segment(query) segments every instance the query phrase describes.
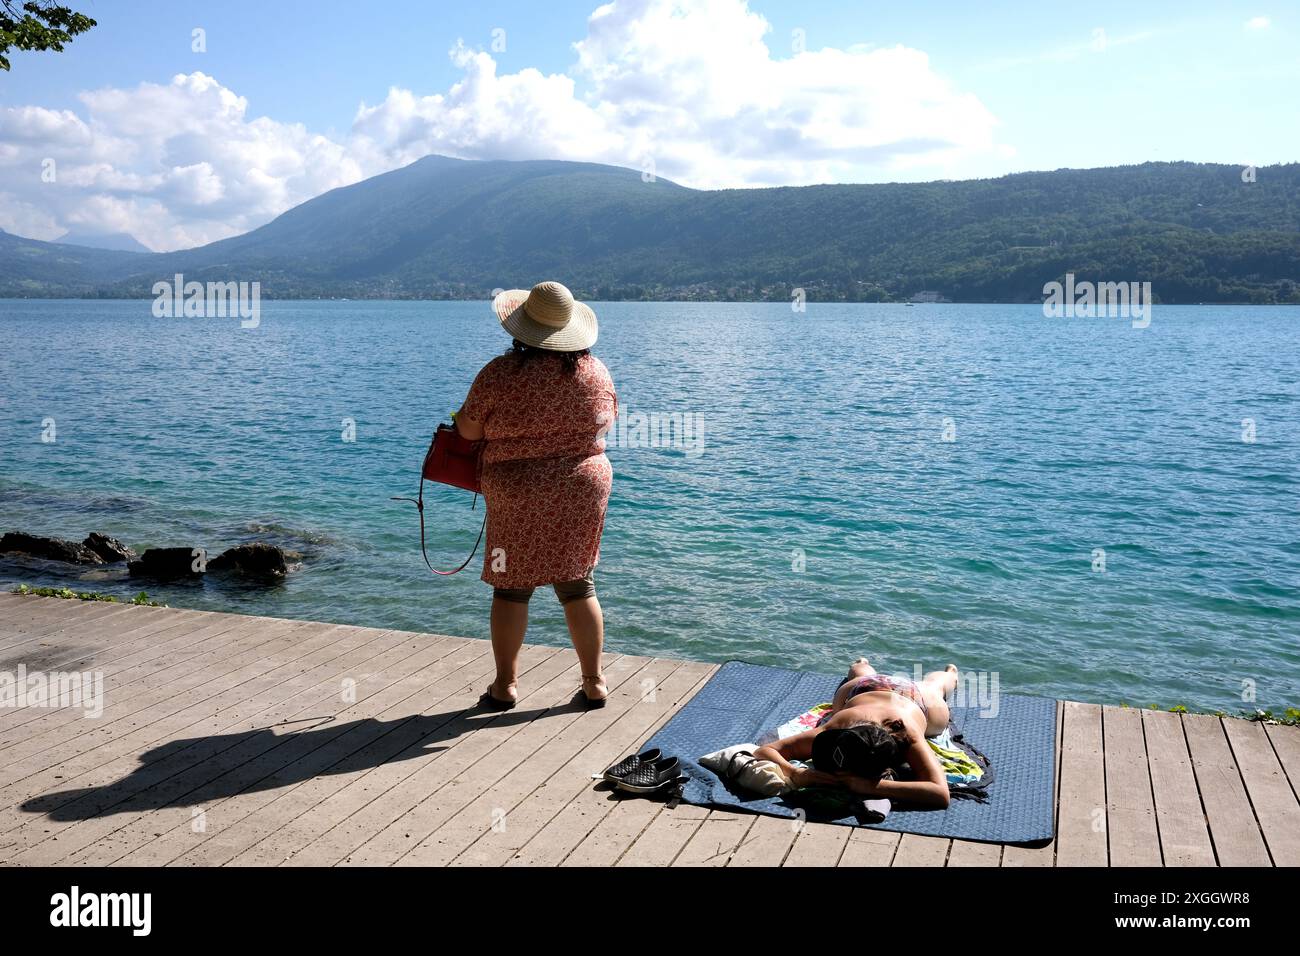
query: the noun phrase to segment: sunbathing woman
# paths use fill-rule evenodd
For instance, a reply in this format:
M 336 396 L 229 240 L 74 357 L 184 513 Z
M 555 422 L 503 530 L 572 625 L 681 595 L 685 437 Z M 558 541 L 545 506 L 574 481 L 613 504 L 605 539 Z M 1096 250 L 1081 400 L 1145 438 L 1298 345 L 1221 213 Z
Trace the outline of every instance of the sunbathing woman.
M 946 776 L 925 738 L 939 735 L 948 726 L 949 710 L 946 697 L 956 687 L 957 669 L 953 664 L 941 672 L 928 673 L 919 684 L 905 677 L 878 675 L 865 659 L 858 659 L 835 694 L 832 709 L 816 728 L 757 749 L 753 756 L 775 762 L 794 786 L 842 786 L 861 796 L 889 799 L 934 808 L 947 808 L 950 796 Z M 893 780 L 893 771 L 905 762 L 911 770 L 910 780 Z M 795 759 L 812 763 L 814 769 L 797 768 L 789 762 Z

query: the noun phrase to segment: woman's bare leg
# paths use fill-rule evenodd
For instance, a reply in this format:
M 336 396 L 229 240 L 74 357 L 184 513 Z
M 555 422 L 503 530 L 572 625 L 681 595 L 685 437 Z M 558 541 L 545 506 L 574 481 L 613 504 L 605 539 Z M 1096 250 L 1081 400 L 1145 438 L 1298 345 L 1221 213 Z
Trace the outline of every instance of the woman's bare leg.
M 527 626 L 528 606 L 526 602 L 510 601 L 494 596 L 490 617 L 491 640 L 497 675 L 489 688 L 489 694 L 500 700 L 516 700 L 518 696 L 517 685 L 517 659 L 524 640 Z
M 567 601 L 563 606 L 566 620 L 573 644 L 581 665 L 584 692 L 592 700 L 604 699 L 608 693 L 603 674 L 601 661 L 604 631 L 602 611 L 598 599 L 594 596 Z
M 877 673 L 866 658 L 860 658 L 849 666 L 845 681 L 837 690 L 833 699 L 833 711 L 837 711 L 845 706 L 853 681 L 872 674 Z
M 856 679 L 876 673 L 875 669 L 866 658 L 858 658 L 850 667 L 847 675 L 849 679 Z
M 933 736 L 942 733 L 950 722 L 950 712 L 948 704 L 948 697 L 955 690 L 958 678 L 958 671 L 955 665 L 949 664 L 945 670 L 926 674 L 918 686 L 927 704 L 928 714 L 927 736 Z
M 921 683 L 926 686 L 933 687 L 945 700 L 955 690 L 958 678 L 958 670 L 954 664 L 949 664 L 944 671 L 926 673 Z

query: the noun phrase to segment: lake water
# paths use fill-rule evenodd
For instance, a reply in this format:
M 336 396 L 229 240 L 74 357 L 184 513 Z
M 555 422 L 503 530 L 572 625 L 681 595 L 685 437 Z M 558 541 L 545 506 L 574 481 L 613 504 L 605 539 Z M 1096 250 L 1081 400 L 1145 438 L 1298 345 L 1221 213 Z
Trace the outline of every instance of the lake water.
M 1038 306 L 809 305 L 803 314 L 781 304 L 595 303 L 603 327 L 596 352 L 612 370 L 625 414 L 681 415 L 704 428 L 694 447 L 611 447 L 615 479 L 598 578 L 611 651 L 839 671 L 859 654 L 895 671 L 945 664 L 998 673 L 1001 690 L 1103 702 L 1237 709 L 1300 706 L 1300 308 L 1156 307 L 1145 330 L 1124 319 L 1046 319 Z M 7 301 L 0 301 L 0 527 L 79 539 L 97 529 L 141 548 L 184 544 L 216 551 L 245 540 L 270 539 L 304 552 L 303 566 L 278 587 L 242 589 L 215 582 L 146 588 L 168 604 L 487 637 L 488 588 L 472 570 L 435 580 L 421 564 L 415 509 L 388 496 L 413 494 L 431 429 L 458 405 L 479 366 L 508 345 L 485 302 L 263 302 L 260 327 L 243 330 L 235 319 L 154 319 L 147 301 Z M 478 529 L 468 492 L 427 489 L 431 557 L 445 567 L 462 561 Z M 128 595 L 141 586 L 94 571 L 64 575 L 5 559 L 0 581 L 74 585 Z M 562 614 L 549 592 L 536 595 L 530 641 L 566 642 Z M 355 421 L 355 441 L 344 441 L 344 419 Z

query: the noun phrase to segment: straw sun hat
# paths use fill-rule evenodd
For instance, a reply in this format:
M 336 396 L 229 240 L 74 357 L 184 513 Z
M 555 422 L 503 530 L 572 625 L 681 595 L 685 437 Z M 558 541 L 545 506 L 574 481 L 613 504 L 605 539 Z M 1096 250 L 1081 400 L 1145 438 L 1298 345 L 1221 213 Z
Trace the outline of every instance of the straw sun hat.
M 520 342 L 542 349 L 560 352 L 580 351 L 594 345 L 598 334 L 597 319 L 592 309 L 582 302 L 575 301 L 570 290 L 559 282 L 545 280 L 527 291 L 519 289 L 505 290 L 494 298 L 493 307 L 504 329 Z

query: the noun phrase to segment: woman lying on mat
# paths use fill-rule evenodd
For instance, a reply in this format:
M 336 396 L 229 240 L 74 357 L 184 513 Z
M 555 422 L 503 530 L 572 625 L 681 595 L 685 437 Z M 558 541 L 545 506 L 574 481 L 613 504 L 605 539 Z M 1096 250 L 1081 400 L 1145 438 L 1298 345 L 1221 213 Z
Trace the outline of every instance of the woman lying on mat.
M 858 659 L 835 694 L 832 708 L 816 728 L 756 749 L 754 757 L 775 762 L 793 786 L 840 786 L 862 796 L 944 809 L 950 804 L 946 775 L 925 739 L 942 733 L 949 723 L 947 696 L 956 686 L 957 668 L 950 664 L 944 671 L 928 673 L 919 684 L 905 677 L 878 675 L 865 659 Z M 893 780 L 893 771 L 906 762 L 910 769 L 909 780 Z M 792 766 L 791 759 L 811 763 L 813 770 Z

